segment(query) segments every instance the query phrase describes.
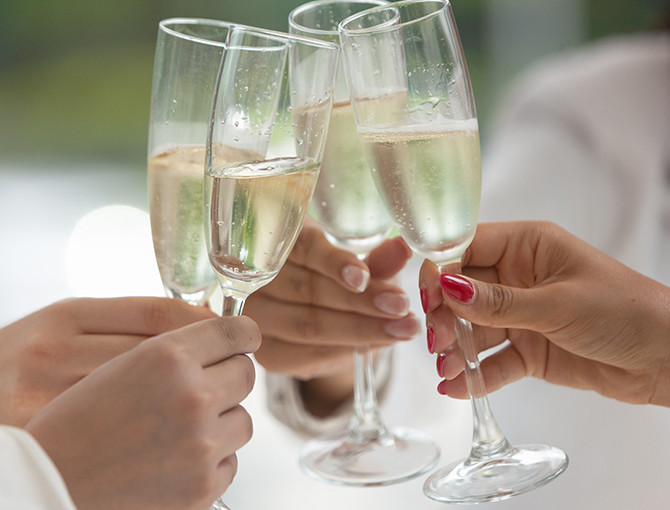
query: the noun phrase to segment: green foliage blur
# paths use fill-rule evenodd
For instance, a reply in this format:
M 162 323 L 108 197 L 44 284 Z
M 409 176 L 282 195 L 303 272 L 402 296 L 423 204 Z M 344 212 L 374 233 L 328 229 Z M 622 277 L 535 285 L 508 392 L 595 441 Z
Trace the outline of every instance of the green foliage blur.
M 295 0 L 0 0 L 0 162 L 30 159 L 48 160 L 99 159 L 122 162 L 143 169 L 145 164 L 152 68 L 158 21 L 173 16 L 212 18 L 286 31 L 288 13 L 303 1 Z M 453 0 L 453 6 L 471 72 L 480 118 L 485 118 L 497 95 L 487 85 L 487 58 L 485 39 L 487 7 L 492 0 Z M 665 0 L 587 0 L 589 26 L 587 38 L 601 37 L 610 33 L 643 30 L 651 25 Z

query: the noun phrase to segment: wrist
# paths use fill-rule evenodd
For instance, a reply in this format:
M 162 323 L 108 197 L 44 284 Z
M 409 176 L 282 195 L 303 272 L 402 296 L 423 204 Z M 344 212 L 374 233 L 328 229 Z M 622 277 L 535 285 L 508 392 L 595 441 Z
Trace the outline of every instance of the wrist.
M 325 418 L 334 414 L 344 403 L 352 398 L 353 392 L 353 370 L 346 370 L 338 374 L 316 378 L 304 381 L 300 381 L 298 386 L 301 398 L 306 411 L 312 415 L 319 418 Z

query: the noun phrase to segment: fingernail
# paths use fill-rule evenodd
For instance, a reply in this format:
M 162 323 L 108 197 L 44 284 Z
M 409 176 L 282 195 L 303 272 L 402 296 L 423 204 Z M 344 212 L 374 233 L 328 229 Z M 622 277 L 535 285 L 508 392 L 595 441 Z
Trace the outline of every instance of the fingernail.
M 395 315 L 405 315 L 409 312 L 410 304 L 408 296 L 403 293 L 399 293 L 385 292 L 386 293 L 381 293 L 376 296 L 373 301 L 376 307 L 383 312 Z
M 434 330 L 432 326 L 428 326 L 427 329 L 427 339 L 428 349 L 431 354 L 433 354 L 434 340 Z
M 370 278 L 370 274 L 368 272 L 357 266 L 352 265 L 348 265 L 343 269 L 342 274 L 345 281 L 352 287 L 358 290 L 359 292 L 363 292 L 366 288 Z
M 422 308 L 424 313 L 427 314 L 429 309 L 429 302 L 427 289 L 425 287 L 421 287 L 420 291 L 420 295 Z
M 461 276 L 453 274 L 446 273 L 440 275 L 440 283 L 443 290 L 447 295 L 456 300 L 463 303 L 468 303 L 473 299 L 475 292 L 473 284 L 467 279 Z
M 446 380 L 443 380 L 438 384 L 437 389 L 438 393 L 442 395 L 447 395 L 447 394 L 444 387 Z
M 445 360 L 446 357 L 444 353 L 441 353 L 437 355 L 436 366 L 437 372 L 439 377 L 444 377 L 443 372 L 443 368 Z
M 414 337 L 419 330 L 419 323 L 416 317 L 412 315 L 400 319 L 389 321 L 383 326 L 386 333 L 395 338 L 408 339 Z

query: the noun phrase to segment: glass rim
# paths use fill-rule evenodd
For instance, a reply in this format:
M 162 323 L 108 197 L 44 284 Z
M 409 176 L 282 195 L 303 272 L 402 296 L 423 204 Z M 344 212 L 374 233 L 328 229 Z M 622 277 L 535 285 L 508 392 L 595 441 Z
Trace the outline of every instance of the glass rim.
M 324 35 L 338 35 L 338 29 L 331 30 L 319 29 L 310 27 L 297 23 L 294 19 L 296 16 L 312 9 L 327 5 L 338 4 L 369 4 L 374 6 L 372 8 L 387 6 L 391 3 L 387 0 L 317 0 L 300 5 L 291 11 L 288 18 L 289 27 L 296 29 L 309 34 Z
M 229 29 L 236 24 L 223 21 L 201 18 L 174 17 L 164 19 L 159 22 L 159 29 L 172 36 L 197 43 L 226 48 L 226 46 L 224 42 L 214 40 L 203 37 L 187 34 L 178 31 L 171 27 L 174 25 L 211 26 Z
M 291 42 L 295 42 L 311 46 L 319 47 L 323 49 L 338 50 L 339 52 L 339 45 L 334 43 L 310 37 L 287 33 L 239 24 L 234 24 L 231 28 L 236 29 L 243 30 L 250 33 L 258 35 L 262 35 L 284 43 Z M 230 48 L 240 48 L 240 46 L 227 46 Z
M 420 23 L 438 15 L 446 10 L 450 4 L 450 0 L 404 0 L 402 1 L 389 3 L 388 5 L 381 5 L 352 15 L 341 22 L 338 26 L 338 32 L 347 36 L 361 36 L 392 31 L 402 27 L 415 24 Z M 388 22 L 384 22 L 374 26 L 360 29 L 347 29 L 346 25 L 356 20 L 368 15 L 380 12 L 386 9 L 394 9 L 397 11 L 399 6 L 403 6 L 411 4 L 429 4 L 427 3 L 441 4 L 434 11 L 407 21 L 401 21 L 395 25 Z
M 192 18 L 179 17 L 163 19 L 159 23 L 159 28 L 170 35 L 186 40 L 212 46 L 221 47 L 225 49 L 232 48 L 241 48 L 241 46 L 230 46 L 223 42 L 182 33 L 169 27 L 176 24 L 191 25 L 213 26 L 230 29 L 239 29 L 254 34 L 262 35 L 284 43 L 291 41 L 307 45 L 319 47 L 324 49 L 339 50 L 339 45 L 330 42 L 308 37 L 245 25 L 241 24 L 203 18 Z

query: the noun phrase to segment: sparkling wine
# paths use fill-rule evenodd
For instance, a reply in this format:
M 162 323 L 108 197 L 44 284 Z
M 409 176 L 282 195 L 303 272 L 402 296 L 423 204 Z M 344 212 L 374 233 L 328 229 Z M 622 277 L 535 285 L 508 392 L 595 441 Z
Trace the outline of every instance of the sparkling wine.
M 356 125 L 352 105 L 348 103 L 340 103 L 333 106 L 321 170 L 314 194 L 313 207 L 329 241 L 336 246 L 360 254 L 366 254 L 387 236 L 391 227 L 391 222 L 370 174 L 356 130 Z
M 209 259 L 223 288 L 248 294 L 271 281 L 287 259 L 303 225 L 319 173 L 319 164 L 309 158 L 295 157 L 252 162 L 236 166 L 225 166 L 207 171 L 205 179 L 206 213 L 210 225 L 207 237 Z
M 204 239 L 203 216 L 203 183 L 205 146 L 185 146 L 173 150 L 152 155 L 148 158 L 148 186 L 151 224 L 153 243 L 160 274 L 166 291 L 170 297 L 176 297 L 198 304 L 204 303 L 215 286 L 215 277 L 209 265 Z
M 442 124 L 376 128 L 359 127 L 359 132 L 373 177 L 396 226 L 403 237 L 418 254 L 440 264 L 460 258 L 474 236 L 478 218 L 481 189 L 481 160 L 478 127 L 476 118 L 464 121 L 452 121 Z

